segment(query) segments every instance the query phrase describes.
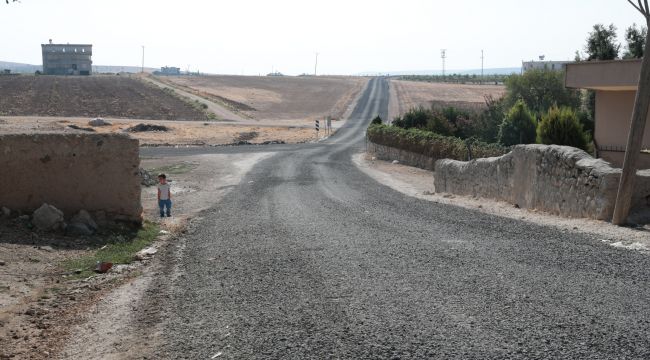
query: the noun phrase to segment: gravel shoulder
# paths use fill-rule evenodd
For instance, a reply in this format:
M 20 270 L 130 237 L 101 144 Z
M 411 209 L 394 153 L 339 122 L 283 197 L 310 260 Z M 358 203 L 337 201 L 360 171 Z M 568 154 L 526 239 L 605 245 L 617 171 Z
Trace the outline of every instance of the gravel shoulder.
M 650 251 L 650 226 L 638 229 L 634 229 L 615 226 L 610 223 L 596 220 L 573 218 L 564 218 L 532 210 L 516 208 L 511 204 L 505 202 L 457 195 L 436 193 L 434 183 L 434 172 L 391 162 L 373 159 L 372 155 L 365 153 L 360 153 L 353 156 L 353 163 L 365 173 L 377 181 L 409 196 L 436 203 L 452 205 L 506 218 L 515 219 L 535 224 L 555 227 L 564 231 L 596 236 L 604 242 L 613 246 L 646 252 Z

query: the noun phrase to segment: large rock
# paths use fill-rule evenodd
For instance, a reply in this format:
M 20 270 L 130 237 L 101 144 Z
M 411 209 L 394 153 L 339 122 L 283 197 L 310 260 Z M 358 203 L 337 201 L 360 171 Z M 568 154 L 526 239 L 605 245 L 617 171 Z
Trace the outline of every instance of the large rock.
M 89 121 L 88 125 L 96 127 L 101 126 L 108 126 L 113 125 L 101 118 L 96 118 Z
M 91 216 L 86 210 L 82 210 L 74 216 L 70 221 L 70 224 L 67 226 L 78 225 L 84 225 L 82 226 L 77 226 L 83 234 L 78 235 L 88 235 L 87 231 L 83 230 L 84 227 L 89 230 L 91 234 L 97 231 L 98 227 L 96 223 Z M 67 228 L 65 232 L 69 232 Z
M 94 234 L 94 231 L 87 226 L 86 224 L 80 223 L 71 223 L 66 226 L 65 231 L 66 235 L 71 236 L 90 236 Z
M 33 217 L 32 222 L 39 230 L 48 231 L 60 229 L 65 227 L 64 218 L 64 214 L 60 210 L 53 206 L 48 204 L 44 204 L 33 213 Z

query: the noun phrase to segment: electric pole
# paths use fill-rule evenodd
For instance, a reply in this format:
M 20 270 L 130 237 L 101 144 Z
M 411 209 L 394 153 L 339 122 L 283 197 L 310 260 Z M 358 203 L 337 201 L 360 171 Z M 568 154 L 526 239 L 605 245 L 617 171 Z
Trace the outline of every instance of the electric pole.
M 446 53 L 446 49 L 442 49 L 441 51 L 442 67 L 442 72 L 443 82 L 445 79 L 445 67 Z
M 483 55 L 483 51 L 481 48 L 481 85 L 483 85 L 483 79 L 484 81 L 483 72 L 483 61 L 485 58 Z
M 142 45 L 142 60 L 141 73 L 144 73 L 144 67 L 145 51 L 145 47 L 146 46 Z
M 317 51 L 315 54 L 315 65 L 314 76 L 317 76 L 317 72 L 318 60 L 319 53 Z

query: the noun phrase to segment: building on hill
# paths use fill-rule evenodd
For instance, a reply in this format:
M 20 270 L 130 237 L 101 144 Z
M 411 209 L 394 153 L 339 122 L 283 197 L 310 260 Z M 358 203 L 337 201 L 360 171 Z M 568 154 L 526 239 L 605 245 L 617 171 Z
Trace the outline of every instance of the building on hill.
M 51 39 L 48 44 L 42 44 L 43 70 L 43 74 L 48 75 L 91 75 L 92 71 L 92 45 L 88 44 L 53 44 Z
M 159 75 L 176 76 L 181 75 L 181 71 L 179 67 L 169 67 L 165 66 L 160 69 L 160 71 L 156 71 L 155 70 L 154 75 Z
M 545 61 L 545 56 L 540 56 L 538 61 L 533 61 L 533 60 L 526 62 L 522 62 L 522 73 L 535 69 L 538 70 L 563 71 L 564 71 L 567 63 L 571 63 L 568 61 Z

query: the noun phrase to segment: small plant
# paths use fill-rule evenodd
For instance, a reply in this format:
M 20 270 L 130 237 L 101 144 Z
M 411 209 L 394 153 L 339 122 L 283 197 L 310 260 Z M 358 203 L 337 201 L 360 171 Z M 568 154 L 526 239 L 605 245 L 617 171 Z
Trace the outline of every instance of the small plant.
M 535 143 L 536 135 L 536 123 L 535 119 L 526 105 L 523 100 L 518 100 L 512 108 L 508 112 L 499 129 L 499 143 L 506 146 L 510 146 L 518 144 L 526 144 Z
M 543 144 L 548 144 L 565 145 L 587 150 L 588 140 L 578 116 L 574 110 L 565 107 L 561 108 L 553 107 L 543 117 L 537 128 L 537 142 Z
M 383 121 L 380 116 L 375 117 L 371 122 L 371 125 L 380 125 L 384 122 Z

